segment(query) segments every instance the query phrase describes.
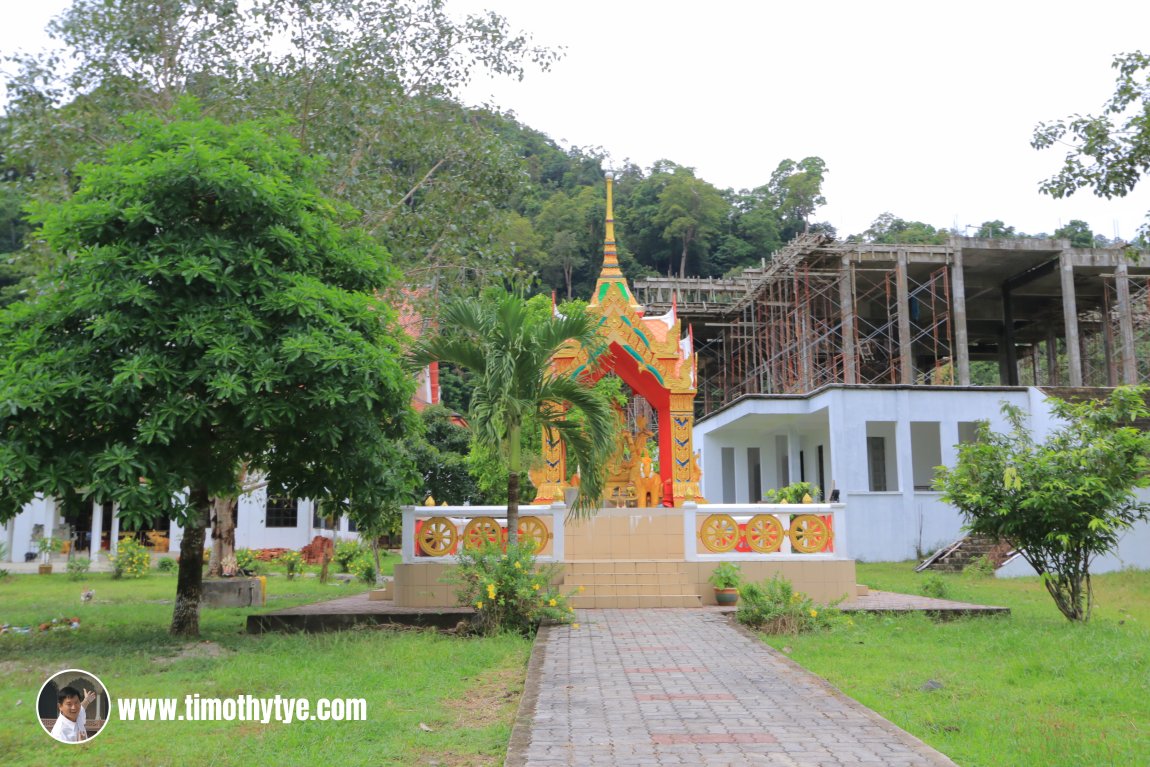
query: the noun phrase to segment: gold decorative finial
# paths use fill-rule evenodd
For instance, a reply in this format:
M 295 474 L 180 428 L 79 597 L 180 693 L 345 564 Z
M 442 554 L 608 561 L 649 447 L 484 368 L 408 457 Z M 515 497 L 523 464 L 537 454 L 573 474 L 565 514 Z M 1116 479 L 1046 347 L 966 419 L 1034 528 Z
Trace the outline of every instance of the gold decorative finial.
M 606 183 L 606 227 L 604 245 L 604 256 L 602 268 L 596 284 L 596 289 L 589 303 L 591 307 L 599 306 L 606 293 L 614 288 L 621 292 L 628 305 L 642 315 L 642 310 L 632 294 L 618 263 L 615 236 L 613 205 L 613 189 L 614 173 L 609 171 L 605 173 Z

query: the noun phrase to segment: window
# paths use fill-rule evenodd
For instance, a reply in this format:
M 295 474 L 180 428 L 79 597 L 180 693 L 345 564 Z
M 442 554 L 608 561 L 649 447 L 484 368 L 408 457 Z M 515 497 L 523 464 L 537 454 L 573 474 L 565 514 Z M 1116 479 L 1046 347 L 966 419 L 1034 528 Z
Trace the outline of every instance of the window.
M 922 422 L 912 421 L 910 425 L 911 439 L 913 478 L 914 489 L 922 491 L 932 489 L 935 470 L 942 462 L 941 451 L 940 422 Z
M 760 448 L 756 447 L 752 447 L 747 450 L 748 483 L 749 491 L 749 501 L 754 502 L 762 499 L 761 464 Z
M 867 450 L 869 473 L 869 489 L 873 492 L 887 492 L 886 471 L 886 461 L 885 438 L 872 436 L 867 438 Z
M 958 431 L 959 444 L 967 444 L 976 442 L 979 423 L 970 421 L 960 421 L 957 423 Z
M 721 463 L 722 491 L 723 503 L 735 503 L 735 456 L 733 447 L 723 447 L 721 450 Z
M 266 511 L 265 524 L 266 528 L 292 528 L 298 526 L 298 505 L 295 499 L 273 497 L 268 500 Z
M 898 444 L 895 421 L 867 421 L 866 426 L 866 446 L 868 466 L 869 488 L 871 492 L 889 492 L 899 490 L 903 479 L 911 479 L 900 477 L 897 458 L 898 452 Z

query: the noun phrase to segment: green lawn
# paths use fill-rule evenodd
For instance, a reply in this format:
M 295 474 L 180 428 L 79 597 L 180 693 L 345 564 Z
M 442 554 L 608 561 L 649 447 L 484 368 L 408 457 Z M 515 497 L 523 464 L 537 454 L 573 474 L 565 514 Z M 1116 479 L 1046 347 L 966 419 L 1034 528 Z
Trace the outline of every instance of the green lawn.
M 1148 764 L 1150 747 L 1150 572 L 1127 572 L 1095 577 L 1096 613 L 1088 625 L 1072 625 L 1063 618 L 1037 578 L 1002 580 L 943 576 L 953 599 L 1011 607 L 1010 617 L 974 618 L 938 623 L 921 616 L 891 617 L 854 617 L 854 624 L 824 634 L 767 638 L 772 647 L 785 648 L 790 657 L 966 767 L 1057 767 Z M 914 563 L 859 564 L 858 581 L 882 590 L 916 593 L 926 576 L 913 573 Z M 930 680 L 941 683 L 941 690 L 921 689 Z
M 139 581 L 114 581 L 107 575 L 93 575 L 83 582 L 96 591 L 94 603 L 80 604 L 81 584 L 59 575 L 18 575 L 0 581 L 0 624 L 35 625 L 55 617 L 80 617 L 80 630 L 0 636 L 0 761 L 5 765 L 250 765 L 263 764 L 410 765 L 437 759 L 443 765 L 502 765 L 531 644 L 516 637 L 458 639 L 421 631 L 358 630 L 336 634 L 251 636 L 242 632 L 248 609 L 202 610 L 200 643 L 176 640 L 166 635 L 175 587 L 174 575 L 152 574 Z M 100 677 L 114 697 L 254 696 L 308 698 L 366 698 L 367 722 L 246 723 L 242 722 L 128 722 L 112 719 L 95 741 L 78 747 L 54 743 L 37 724 L 35 702 L 40 687 L 51 674 L 66 668 L 84 668 Z M 269 610 L 366 590 L 364 584 L 320 585 L 315 577 L 287 581 L 282 575 L 269 577 Z

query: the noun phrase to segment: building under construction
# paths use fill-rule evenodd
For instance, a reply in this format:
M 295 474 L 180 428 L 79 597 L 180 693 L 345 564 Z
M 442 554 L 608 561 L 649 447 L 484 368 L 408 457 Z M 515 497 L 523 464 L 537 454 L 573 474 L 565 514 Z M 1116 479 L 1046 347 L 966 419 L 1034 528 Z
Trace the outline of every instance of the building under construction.
M 946 245 L 895 245 L 841 242 L 810 233 L 796 239 L 761 266 L 726 279 L 645 278 L 635 281 L 636 297 L 652 314 L 667 310 L 677 300 L 679 316 L 693 324 L 699 361 L 698 412 L 702 417 L 747 394 L 805 394 L 830 384 L 883 384 L 922 386 L 1111 386 L 1150 379 L 1150 264 L 1142 264 L 1130 248 L 1075 249 L 1065 240 L 1019 238 L 993 240 L 953 237 Z

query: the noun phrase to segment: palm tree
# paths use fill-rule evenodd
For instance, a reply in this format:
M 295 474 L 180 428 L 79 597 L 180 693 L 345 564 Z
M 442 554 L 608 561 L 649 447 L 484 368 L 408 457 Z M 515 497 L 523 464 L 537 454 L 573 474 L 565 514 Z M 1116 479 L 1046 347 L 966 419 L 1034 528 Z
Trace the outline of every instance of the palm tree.
M 473 386 L 469 418 L 477 442 L 501 454 L 508 466 L 508 540 L 517 543 L 520 476 L 523 465 L 521 440 L 524 426 L 535 419 L 548 433 L 558 435 L 566 447 L 568 466 L 580 470 L 580 492 L 569 513 L 575 516 L 588 516 L 596 510 L 603 494 L 606 461 L 613 447 L 615 415 L 607 400 L 578 379 L 553 373 L 550 358 L 568 342 L 584 346 L 593 361 L 603 349 L 593 319 L 582 312 L 571 317 L 535 314 L 521 296 L 505 293 L 492 299 L 465 299 L 449 304 L 441 315 L 438 332 L 417 343 L 409 358 L 418 367 L 435 361 L 456 365 L 470 372 Z

